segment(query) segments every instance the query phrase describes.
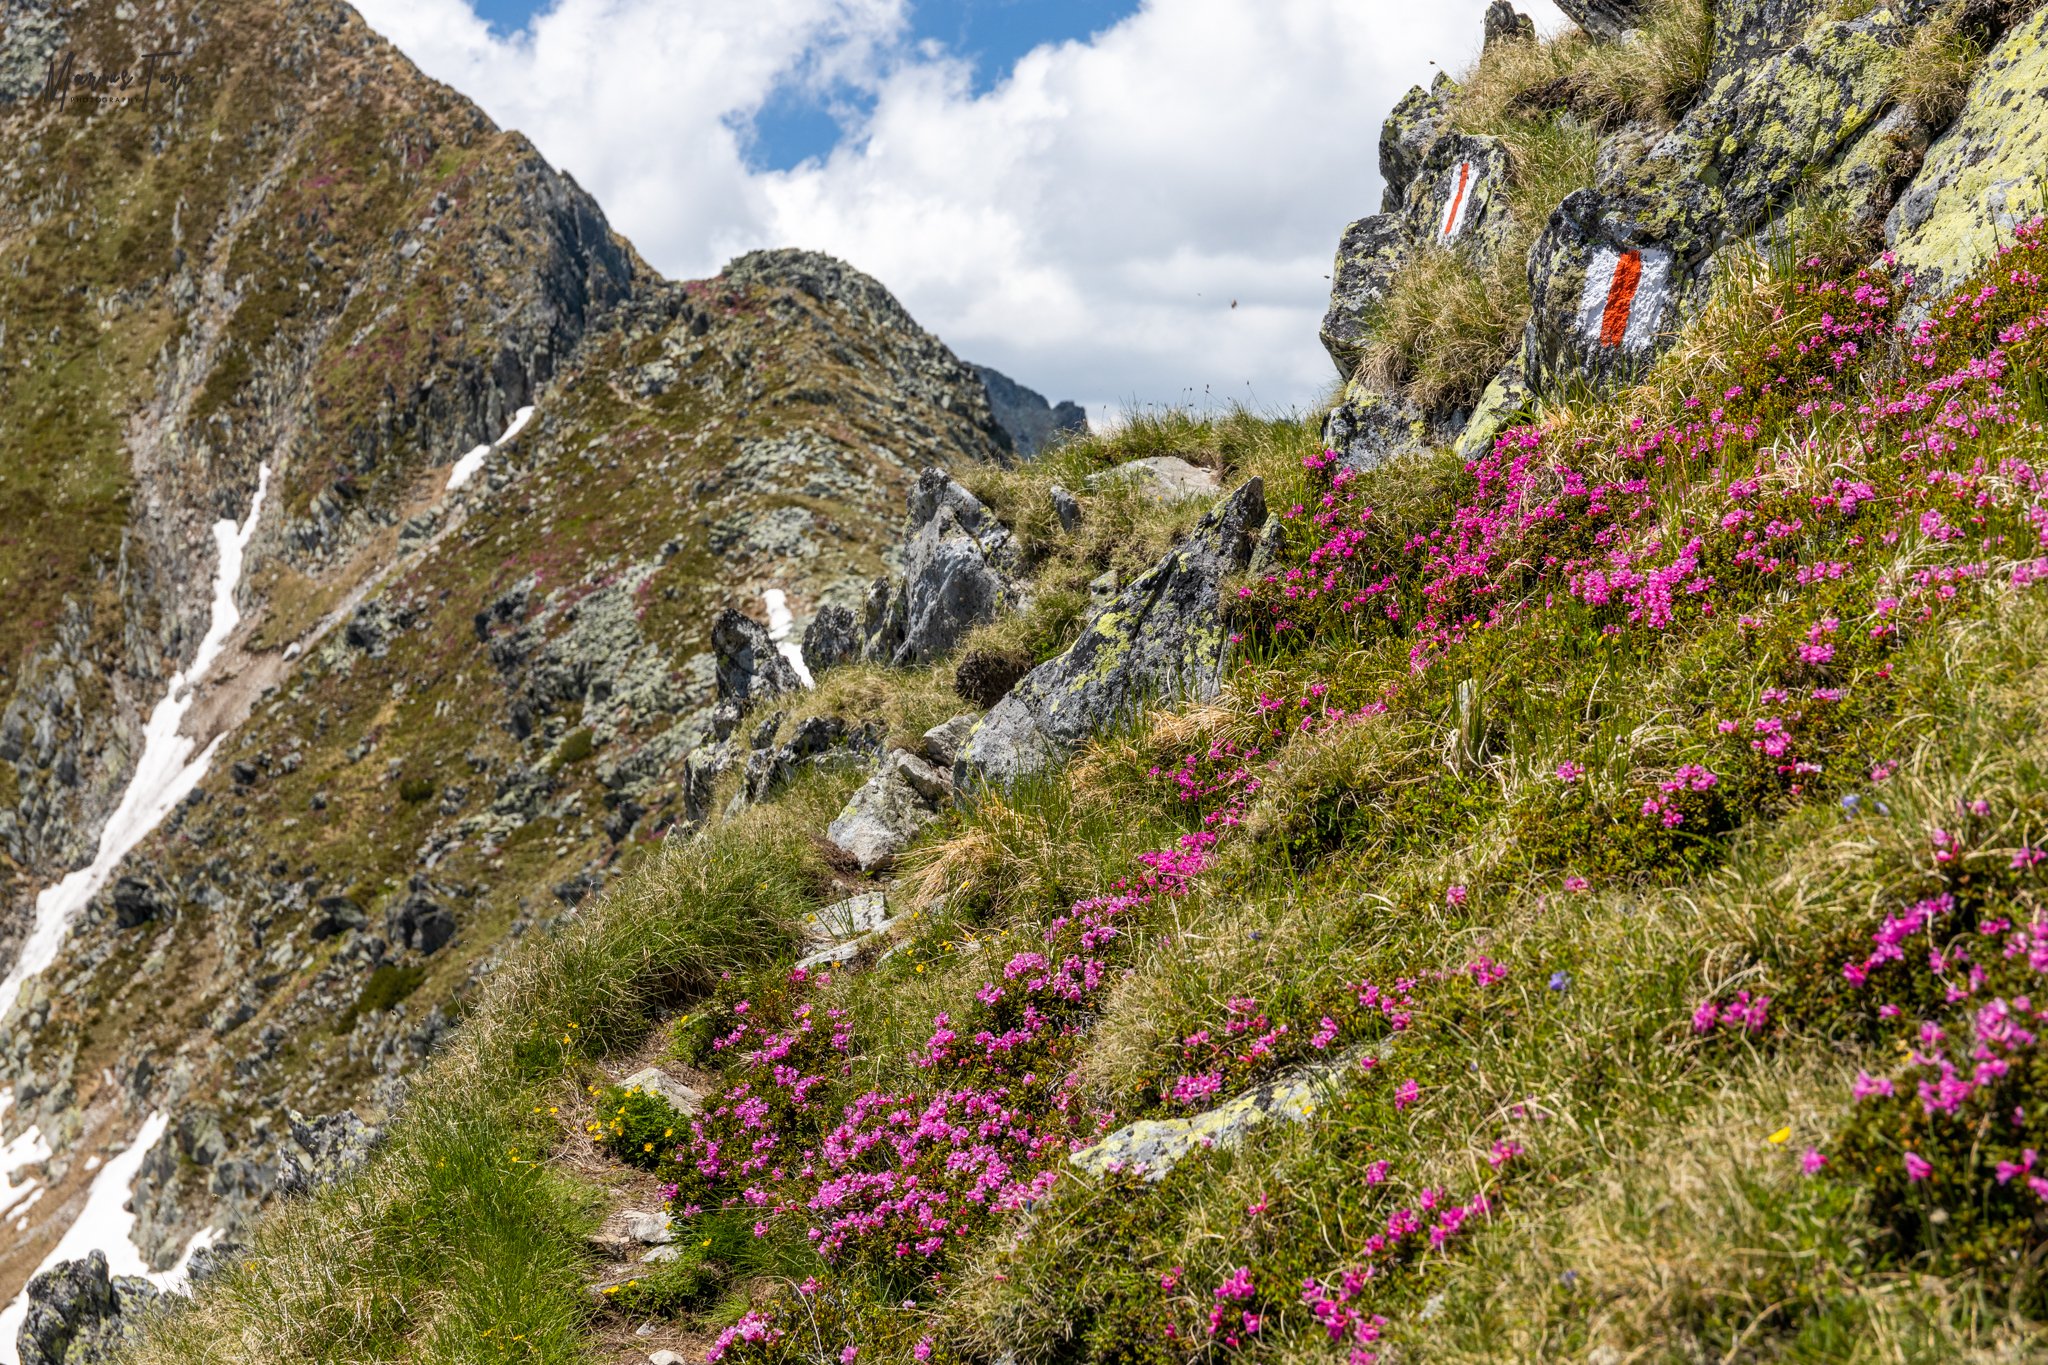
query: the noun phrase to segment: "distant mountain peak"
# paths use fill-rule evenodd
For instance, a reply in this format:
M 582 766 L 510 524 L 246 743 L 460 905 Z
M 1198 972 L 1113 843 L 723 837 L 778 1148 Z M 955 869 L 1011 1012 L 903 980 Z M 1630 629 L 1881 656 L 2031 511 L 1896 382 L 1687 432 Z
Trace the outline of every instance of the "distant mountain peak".
M 987 388 L 997 421 L 1010 439 L 1018 454 L 1026 458 L 1035 457 L 1067 434 L 1087 432 L 1089 428 L 1085 409 L 1070 400 L 1055 405 L 1038 392 L 1018 383 L 993 367 L 973 365 Z

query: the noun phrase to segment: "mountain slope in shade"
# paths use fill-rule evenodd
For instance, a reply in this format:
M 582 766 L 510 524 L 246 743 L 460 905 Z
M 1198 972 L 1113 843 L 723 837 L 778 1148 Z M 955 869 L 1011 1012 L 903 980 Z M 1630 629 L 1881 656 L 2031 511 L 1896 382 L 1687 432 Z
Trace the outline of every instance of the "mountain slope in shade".
M 18 608 L 0 621 L 0 897 L 11 960 L 39 889 L 87 862 L 141 752 L 142 723 L 207 626 L 217 520 L 247 516 L 262 464 L 272 471 L 239 593 L 242 621 L 185 719 L 195 749 L 221 744 L 200 787 L 123 863 L 0 1029 L 6 1133 L 36 1129 L 53 1154 L 22 1171 L 42 1189 L 0 1265 L 0 1295 L 11 1298 L 85 1203 L 92 1170 L 160 1111 L 169 1119 L 135 1186 L 136 1244 L 161 1268 L 203 1227 L 234 1229 L 275 1190 L 289 1111 L 386 1113 L 506 945 L 564 915 L 675 824 L 682 764 L 712 733 L 709 621 L 727 603 L 764 618 L 771 590 L 803 621 L 825 602 L 857 607 L 920 467 L 1008 457 L 981 380 L 857 270 L 805 252 L 756 253 L 709 282 L 669 283 L 650 272 L 575 184 L 328 0 L 233 0 L 174 15 L 90 0 L 7 26 L 0 138 L 0 588 Z M 190 83 L 99 108 L 38 98 L 53 59 L 96 72 L 130 67 L 158 50 Z

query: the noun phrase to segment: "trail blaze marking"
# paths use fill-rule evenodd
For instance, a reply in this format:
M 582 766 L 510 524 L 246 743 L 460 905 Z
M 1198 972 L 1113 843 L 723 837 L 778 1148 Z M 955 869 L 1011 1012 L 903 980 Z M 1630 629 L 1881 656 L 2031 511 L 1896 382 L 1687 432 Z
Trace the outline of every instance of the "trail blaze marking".
M 1463 228 L 1468 197 L 1474 167 L 1469 160 L 1461 163 L 1450 173 L 1453 183 L 1449 209 L 1439 235 L 1442 242 L 1454 239 Z
M 1632 251 L 1620 256 L 1615 264 L 1603 314 L 1599 340 L 1602 346 L 1612 348 L 1623 345 L 1642 279 L 1643 263 L 1641 252 Z
M 1584 343 L 1598 351 L 1622 350 L 1638 356 L 1653 351 L 1672 299 L 1673 255 L 1666 249 L 1621 250 L 1605 246 L 1596 250 L 1588 268 L 1578 312 L 1579 331 Z

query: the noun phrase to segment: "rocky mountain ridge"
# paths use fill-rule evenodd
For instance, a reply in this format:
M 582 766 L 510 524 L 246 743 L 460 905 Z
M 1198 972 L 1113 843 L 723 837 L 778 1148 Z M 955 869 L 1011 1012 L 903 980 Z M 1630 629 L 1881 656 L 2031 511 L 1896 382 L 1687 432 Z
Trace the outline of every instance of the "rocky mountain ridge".
M 108 881 L 49 970 L 27 982 L 0 1047 L 9 1134 L 32 1130 L 48 1155 L 6 1175 L 21 1227 L 0 1264 L 0 1291 L 12 1296 L 91 1196 L 95 1170 L 155 1112 L 168 1119 L 136 1182 L 134 1239 L 153 1268 L 168 1267 L 202 1226 L 232 1234 L 284 1181 L 293 1151 L 285 1111 L 386 1113 L 499 952 L 573 908 L 685 818 L 686 764 L 721 725 L 710 623 L 729 602 L 793 635 L 824 605 L 860 606 L 918 469 L 1012 458 L 982 382 L 873 281 L 829 257 L 756 252 L 707 282 L 669 283 L 643 264 L 579 187 L 457 95 L 425 79 L 341 3 L 256 0 L 176 14 L 96 1 L 9 11 L 0 255 L 9 256 L 0 409 L 10 536 L 0 569 L 21 609 L 0 632 L 0 859 L 10 933 L 33 919 L 35 890 L 85 862 L 140 753 L 140 724 L 203 630 L 212 582 L 211 523 L 248 516 L 260 463 L 271 471 L 239 593 L 242 622 L 194 703 L 195 747 L 222 746 L 201 786 Z M 167 99 L 58 107 L 28 75 L 69 53 L 81 69 L 117 69 L 139 51 L 171 51 L 193 79 Z

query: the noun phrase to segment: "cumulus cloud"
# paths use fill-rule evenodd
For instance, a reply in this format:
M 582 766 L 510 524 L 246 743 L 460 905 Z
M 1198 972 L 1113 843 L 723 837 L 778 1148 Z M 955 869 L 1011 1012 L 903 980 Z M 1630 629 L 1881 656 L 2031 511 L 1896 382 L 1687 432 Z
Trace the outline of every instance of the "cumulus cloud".
M 367 19 L 431 74 L 463 91 L 577 177 L 656 267 L 681 278 L 708 275 L 740 250 L 788 244 L 832 252 L 877 276 L 955 350 L 1052 394 L 1082 400 L 1099 421 L 1132 404 L 1248 401 L 1268 411 L 1307 406 L 1335 377 L 1315 338 L 1334 246 L 1346 222 L 1378 207 L 1377 132 L 1386 112 L 1405 89 L 1476 55 L 1485 0 L 1146 0 L 1136 13 L 1093 37 L 1040 46 L 982 94 L 959 58 L 910 40 L 906 0 L 565 0 L 517 36 L 495 36 L 461 0 L 356 0 Z M 750 122 L 778 94 L 862 90 L 873 108 L 828 157 L 779 172 L 748 165 Z M 1547 2 L 1524 4 L 1547 29 L 1564 21 Z

